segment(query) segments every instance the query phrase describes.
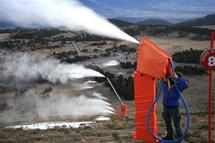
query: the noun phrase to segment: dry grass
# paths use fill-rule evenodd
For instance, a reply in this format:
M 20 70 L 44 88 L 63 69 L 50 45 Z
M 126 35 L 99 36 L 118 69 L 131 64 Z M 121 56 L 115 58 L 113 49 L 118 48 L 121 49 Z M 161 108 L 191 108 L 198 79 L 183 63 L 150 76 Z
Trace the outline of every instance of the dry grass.
M 134 122 L 132 119 L 116 118 L 115 117 L 110 120 L 112 121 L 104 122 L 99 122 L 94 126 L 90 128 L 70 129 L 63 129 L 57 128 L 49 130 L 44 131 L 40 130 L 32 130 L 26 131 L 19 129 L 10 129 L 0 128 L 0 142 L 15 142 L 13 143 L 22 142 L 26 142 L 28 143 L 33 142 L 37 143 L 54 142 L 58 143 L 67 142 L 87 143 L 89 142 L 98 143 L 102 142 L 107 143 L 116 143 L 123 142 L 121 143 L 134 142 L 132 139 L 132 134 L 134 130 Z M 191 120 L 196 120 L 194 124 L 192 121 L 192 125 L 188 135 L 185 139 L 192 143 L 200 143 L 207 142 L 207 119 L 203 116 L 193 115 L 195 116 L 191 116 Z M 163 122 L 159 120 L 160 123 Z M 162 124 L 162 129 L 164 129 Z M 214 130 L 213 133 L 214 136 Z
M 10 34 L 8 33 L 0 33 L 0 42 L 4 41 L 9 38 Z
M 162 49 L 166 52 L 170 54 L 174 54 L 172 53 L 179 51 L 188 50 L 192 48 L 192 49 L 203 50 L 209 48 L 210 44 L 209 41 L 198 41 L 192 40 L 185 38 L 164 38 L 152 37 L 148 37 L 157 44 Z

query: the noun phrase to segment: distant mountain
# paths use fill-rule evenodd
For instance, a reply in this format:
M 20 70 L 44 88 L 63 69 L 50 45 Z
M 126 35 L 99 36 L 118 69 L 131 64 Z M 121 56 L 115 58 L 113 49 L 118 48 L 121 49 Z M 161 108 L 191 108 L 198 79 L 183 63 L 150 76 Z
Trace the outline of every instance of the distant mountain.
M 2 29 L 10 27 L 10 25 L 9 24 L 0 22 L 0 29 Z
M 192 20 L 186 21 L 179 23 L 177 23 L 177 25 L 190 26 L 196 26 L 211 25 L 215 25 L 215 14 L 211 14 L 206 16 L 205 17 L 199 18 Z
M 116 19 L 109 19 L 110 22 L 117 26 L 129 26 L 133 24 L 125 21 L 124 21 Z
M 8 29 L 18 27 L 16 25 L 9 23 L 1 22 L 0 20 L 0 29 Z
M 138 24 L 143 25 L 171 25 L 173 24 L 169 22 L 169 21 L 161 19 L 147 19 L 145 20 L 144 20 L 140 22 L 138 22 Z
M 133 23 L 135 24 L 140 22 L 144 20 L 146 18 L 140 17 L 117 17 L 113 19 L 118 19 L 126 22 Z

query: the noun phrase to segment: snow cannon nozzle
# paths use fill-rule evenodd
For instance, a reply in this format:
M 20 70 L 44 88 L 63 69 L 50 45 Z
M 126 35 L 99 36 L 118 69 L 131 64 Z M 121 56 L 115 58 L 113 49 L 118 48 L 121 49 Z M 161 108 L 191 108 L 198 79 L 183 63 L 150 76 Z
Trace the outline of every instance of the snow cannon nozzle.
M 128 114 L 128 105 L 127 104 L 123 104 L 120 106 L 120 110 L 118 114 L 123 117 L 126 117 Z

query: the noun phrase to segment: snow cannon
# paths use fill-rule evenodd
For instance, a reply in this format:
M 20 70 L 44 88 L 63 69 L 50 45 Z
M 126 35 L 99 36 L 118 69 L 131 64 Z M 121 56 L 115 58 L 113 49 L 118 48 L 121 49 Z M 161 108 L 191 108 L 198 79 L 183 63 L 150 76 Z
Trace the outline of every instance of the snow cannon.
M 163 51 L 155 44 L 148 39 L 147 38 L 143 38 L 139 46 L 138 51 L 137 68 L 135 72 L 134 73 L 134 87 L 135 105 L 135 109 L 136 127 L 135 131 L 133 135 L 133 139 L 137 141 L 147 142 L 151 143 L 155 143 L 157 142 L 150 134 L 147 128 L 146 117 L 147 117 L 147 113 L 151 105 L 155 99 L 156 91 L 156 80 L 161 79 L 165 79 L 166 76 L 172 76 L 172 74 L 171 65 L 169 61 L 172 59 L 170 55 L 167 54 Z M 157 125 L 156 107 L 154 107 L 150 115 L 150 118 L 149 123 L 152 130 L 155 134 L 158 134 Z
M 120 110 L 121 111 L 116 112 L 116 115 L 123 116 L 121 117 L 126 117 L 128 114 L 128 105 L 123 102 L 123 101 L 117 92 L 112 83 L 108 77 L 106 77 L 106 78 L 108 82 L 115 94 L 119 101 L 120 101 L 121 105 L 119 106 Z

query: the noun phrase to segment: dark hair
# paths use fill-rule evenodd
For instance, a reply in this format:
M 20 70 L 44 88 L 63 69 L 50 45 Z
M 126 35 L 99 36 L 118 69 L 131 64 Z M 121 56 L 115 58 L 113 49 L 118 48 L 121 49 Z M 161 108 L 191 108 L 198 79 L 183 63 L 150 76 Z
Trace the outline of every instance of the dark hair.
M 178 77 L 183 77 L 183 73 L 178 71 L 175 72 Z

